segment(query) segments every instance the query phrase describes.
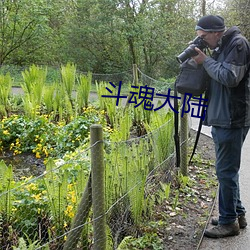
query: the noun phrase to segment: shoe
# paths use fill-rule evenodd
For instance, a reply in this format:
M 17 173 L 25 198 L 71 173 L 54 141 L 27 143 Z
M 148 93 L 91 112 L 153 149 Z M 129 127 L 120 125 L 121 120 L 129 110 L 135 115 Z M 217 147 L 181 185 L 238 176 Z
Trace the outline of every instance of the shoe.
M 238 216 L 238 221 L 240 229 L 244 229 L 247 225 L 247 223 L 246 219 L 245 214 L 241 214 L 243 215 Z M 217 224 L 218 226 L 218 219 L 216 218 L 212 218 L 211 220 L 211 224 L 216 226 Z
M 224 224 L 218 224 L 218 225 L 213 227 L 209 229 L 206 229 L 204 233 L 205 236 L 211 238 L 221 238 L 230 236 L 234 236 L 239 235 L 240 231 L 238 230 L 240 230 L 238 222 L 235 222 L 231 224 L 222 225 Z

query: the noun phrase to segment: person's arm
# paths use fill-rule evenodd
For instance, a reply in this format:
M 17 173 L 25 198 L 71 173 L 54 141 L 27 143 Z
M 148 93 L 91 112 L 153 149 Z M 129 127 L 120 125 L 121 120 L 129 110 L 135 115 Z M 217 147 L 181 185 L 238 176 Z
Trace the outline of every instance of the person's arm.
M 199 64 L 202 64 L 209 75 L 212 78 L 218 82 L 228 87 L 236 87 L 243 78 L 247 71 L 249 66 L 249 61 L 250 55 L 249 48 L 246 43 L 243 39 L 238 39 L 233 45 L 229 53 L 225 58 L 224 62 L 220 62 L 216 61 L 212 58 L 205 55 L 202 51 L 197 48 L 195 48 L 198 53 L 198 55 L 192 58 Z

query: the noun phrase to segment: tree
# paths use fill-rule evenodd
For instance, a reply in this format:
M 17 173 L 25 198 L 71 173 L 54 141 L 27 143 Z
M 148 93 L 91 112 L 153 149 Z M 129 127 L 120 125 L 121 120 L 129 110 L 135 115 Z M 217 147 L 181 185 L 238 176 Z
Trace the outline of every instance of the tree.
M 43 24 L 46 17 L 46 8 L 43 7 L 43 2 L 37 0 L 33 1 L 25 0 L 10 0 L 6 1 L 0 1 L 0 34 L 1 32 L 0 41 L 1 45 L 0 52 L 0 66 L 15 53 L 27 43 L 30 41 L 33 41 L 40 36 L 44 28 Z M 40 38 L 38 43 L 33 43 L 34 47 L 27 49 L 26 54 L 31 53 L 38 48 L 42 46 Z
M 250 2 L 247 0 L 225 0 L 223 5 L 224 7 L 222 11 L 222 14 L 228 27 L 233 26 L 239 26 L 243 34 L 249 39 L 250 39 Z

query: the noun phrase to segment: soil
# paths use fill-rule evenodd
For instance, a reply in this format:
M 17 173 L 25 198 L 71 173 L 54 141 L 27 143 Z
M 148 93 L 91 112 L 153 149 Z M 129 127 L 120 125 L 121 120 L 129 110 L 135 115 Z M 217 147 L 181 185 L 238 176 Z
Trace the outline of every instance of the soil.
M 19 155 L 14 156 L 12 152 L 8 152 L 0 156 L 0 160 L 4 160 L 4 161 L 6 165 L 12 165 L 14 174 L 14 177 L 16 181 L 20 179 L 20 177 L 24 177 L 22 176 L 28 177 L 32 175 L 33 176 L 38 176 L 42 174 L 45 170 L 45 166 L 43 162 L 43 159 L 40 159 L 36 158 L 34 154 L 30 153 L 23 153 Z
M 162 211 L 160 213 L 167 214 L 167 227 L 163 228 L 159 230 L 159 235 L 161 235 L 164 243 L 164 250 L 192 250 L 199 249 L 207 222 L 213 209 L 217 192 L 217 185 L 218 185 L 216 177 L 214 164 L 215 160 L 214 145 L 212 139 L 205 135 L 201 134 L 197 148 L 196 155 L 194 158 L 193 163 L 189 165 L 188 175 L 192 182 L 182 189 L 177 183 L 175 188 L 179 189 L 179 200 L 176 209 L 173 209 L 173 205 L 170 201 L 157 209 Z M 196 132 L 191 131 L 191 138 L 195 138 Z M 176 194 L 173 194 L 171 199 L 175 199 Z M 193 141 L 191 141 L 190 146 L 193 147 Z

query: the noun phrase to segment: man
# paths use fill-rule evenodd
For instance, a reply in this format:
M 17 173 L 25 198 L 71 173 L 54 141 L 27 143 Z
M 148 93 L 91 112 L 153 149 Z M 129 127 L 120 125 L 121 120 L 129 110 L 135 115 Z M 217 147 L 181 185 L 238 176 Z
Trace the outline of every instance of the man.
M 197 35 L 204 39 L 208 46 L 213 52 L 211 57 L 206 56 L 199 48 L 194 48 L 199 54 L 193 58 L 198 64 L 202 64 L 210 77 L 211 78 L 208 89 L 208 106 L 204 124 L 212 127 L 212 134 L 215 145 L 216 159 L 216 172 L 219 183 L 219 218 L 212 220 L 213 227 L 205 231 L 206 237 L 218 238 L 235 235 L 239 235 L 239 228 L 245 228 L 247 224 L 245 216 L 246 211 L 242 204 L 240 199 L 239 182 L 239 174 L 242 146 L 249 129 L 250 123 L 250 78 L 249 74 L 250 54 L 250 47 L 248 42 L 237 27 L 233 27 L 227 30 L 225 29 L 224 20 L 221 16 L 208 15 L 201 18 L 198 22 L 195 28 Z

